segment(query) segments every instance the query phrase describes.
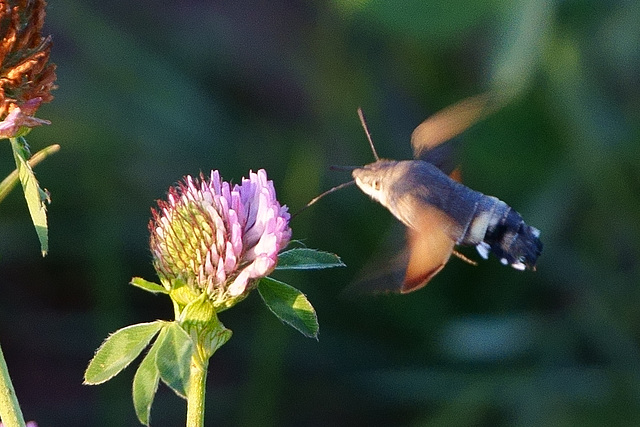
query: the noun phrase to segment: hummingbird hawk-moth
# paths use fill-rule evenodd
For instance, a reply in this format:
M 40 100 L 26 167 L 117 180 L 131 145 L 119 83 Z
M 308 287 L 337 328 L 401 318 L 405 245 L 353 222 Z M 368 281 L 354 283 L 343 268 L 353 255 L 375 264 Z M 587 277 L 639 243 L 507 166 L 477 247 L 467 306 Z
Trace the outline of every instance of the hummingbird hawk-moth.
M 452 254 L 465 258 L 454 250 L 456 246 L 475 246 L 480 255 L 486 260 L 491 252 L 505 265 L 510 265 L 517 270 L 534 269 L 542 248 L 539 230 L 526 224 L 518 213 L 501 200 L 470 189 L 456 180 L 459 174 L 451 157 L 455 147 L 452 138 L 497 108 L 497 103 L 489 93 L 458 102 L 428 118 L 414 130 L 411 137 L 414 159 L 401 161 L 380 159 L 375 150 L 361 110 L 357 110 L 376 160 L 370 164 L 352 169 L 352 175 L 357 186 L 365 193 L 385 207 L 407 227 L 407 247 L 402 257 L 405 265 L 404 277 L 397 284 L 389 283 L 378 285 L 378 289 L 409 293 L 424 287 L 445 265 Z M 334 188 L 330 192 L 343 187 L 351 182 Z

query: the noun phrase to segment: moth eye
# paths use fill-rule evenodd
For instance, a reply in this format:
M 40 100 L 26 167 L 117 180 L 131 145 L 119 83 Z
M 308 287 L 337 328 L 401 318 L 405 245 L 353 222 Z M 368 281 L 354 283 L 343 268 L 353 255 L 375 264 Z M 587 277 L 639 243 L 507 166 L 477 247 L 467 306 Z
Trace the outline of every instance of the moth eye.
M 524 256 L 520 256 L 519 255 L 518 260 L 521 263 L 525 263 L 526 261 L 526 257 Z
M 377 179 L 372 182 L 372 186 L 374 190 L 379 191 L 381 188 L 381 184 L 380 180 L 377 180 Z

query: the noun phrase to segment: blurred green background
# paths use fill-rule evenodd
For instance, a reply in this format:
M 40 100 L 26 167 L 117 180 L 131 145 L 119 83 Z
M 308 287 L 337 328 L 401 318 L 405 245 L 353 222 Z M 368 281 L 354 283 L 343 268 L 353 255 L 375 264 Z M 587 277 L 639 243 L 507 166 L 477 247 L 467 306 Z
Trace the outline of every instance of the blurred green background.
M 130 392 L 133 369 L 96 388 L 81 385 L 83 372 L 95 349 L 109 333 L 125 325 L 173 316 L 170 302 L 127 285 L 133 275 L 155 280 L 147 247 L 149 208 L 182 176 L 218 168 L 225 179 L 237 182 L 251 169 L 266 168 L 280 199 L 295 212 L 318 193 L 350 178 L 345 173 L 330 171 L 329 165 L 362 165 L 373 160 L 355 111 L 362 106 L 381 157 L 410 158 L 410 131 L 428 115 L 454 102 L 489 89 L 507 90 L 512 102 L 465 134 L 461 161 L 466 185 L 506 201 L 542 232 L 544 250 L 535 273 L 504 268 L 494 257 L 475 268 L 455 259 L 424 289 L 411 295 L 345 298 L 340 291 L 354 280 L 375 253 L 395 253 L 388 236 L 402 231 L 390 214 L 353 187 L 327 197 L 293 221 L 294 238 L 340 255 L 348 266 L 344 269 L 276 276 L 303 290 L 317 309 L 320 323 L 320 341 L 308 340 L 270 315 L 256 293 L 220 318 L 235 336 L 213 357 L 208 381 L 207 425 L 266 426 L 361 426 L 640 425 L 640 28 L 640 3 L 631 1 L 568 0 L 308 1 L 148 1 L 50 0 L 44 33 L 54 35 L 53 61 L 59 66 L 56 99 L 37 113 L 53 123 L 27 136 L 33 150 L 58 142 L 63 150 L 37 167 L 38 179 L 53 195 L 49 210 L 50 254 L 43 260 L 23 197 L 17 190 L 0 205 L 0 338 L 26 419 L 36 419 L 40 426 L 136 426 Z M 162 385 L 152 412 L 152 426 L 183 425 L 186 404 Z M 0 162 L 2 176 L 14 168 L 8 142 Z

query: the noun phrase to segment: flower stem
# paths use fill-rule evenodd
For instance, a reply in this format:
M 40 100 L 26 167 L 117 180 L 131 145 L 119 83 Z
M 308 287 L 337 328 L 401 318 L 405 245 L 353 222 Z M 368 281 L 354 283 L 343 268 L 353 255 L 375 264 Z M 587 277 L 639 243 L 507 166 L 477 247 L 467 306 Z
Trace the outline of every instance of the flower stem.
M 191 361 L 189 384 L 187 394 L 187 427 L 204 427 L 205 401 L 205 389 L 208 364 L 208 360 L 202 360 L 195 351 Z
M 24 419 L 19 405 L 17 399 L 16 394 L 11 381 L 6 363 L 1 348 L 0 349 L 0 417 L 5 427 L 24 427 L 25 425 Z

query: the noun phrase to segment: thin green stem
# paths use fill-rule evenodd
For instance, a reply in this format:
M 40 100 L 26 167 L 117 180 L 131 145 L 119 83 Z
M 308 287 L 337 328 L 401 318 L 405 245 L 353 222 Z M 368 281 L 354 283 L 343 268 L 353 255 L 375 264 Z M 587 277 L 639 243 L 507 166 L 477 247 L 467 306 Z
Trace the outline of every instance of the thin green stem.
M 0 417 L 5 427 L 25 427 L 25 422 L 11 381 L 6 363 L 1 348 L 0 349 Z
M 190 375 L 187 397 L 187 418 L 186 427 L 204 427 L 206 378 L 208 365 L 208 360 L 202 361 L 196 351 L 193 355 L 191 360 Z

